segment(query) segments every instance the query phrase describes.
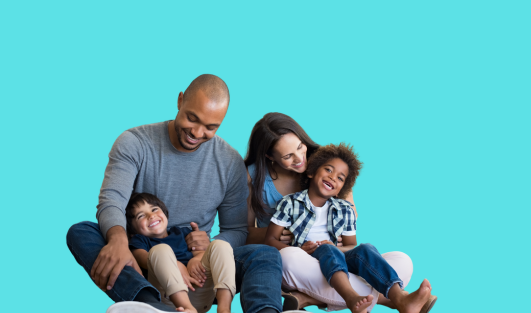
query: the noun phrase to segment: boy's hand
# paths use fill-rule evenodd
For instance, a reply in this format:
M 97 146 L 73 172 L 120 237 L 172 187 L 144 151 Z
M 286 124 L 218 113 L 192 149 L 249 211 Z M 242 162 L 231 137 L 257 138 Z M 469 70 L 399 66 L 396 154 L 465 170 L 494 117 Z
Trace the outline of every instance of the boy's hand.
M 204 283 L 206 280 L 206 276 L 205 274 L 206 270 L 203 266 L 201 262 L 202 256 L 202 254 L 192 258 L 188 263 L 187 268 L 189 273 L 191 277 L 195 279 L 201 283 Z
M 304 251 L 311 255 L 319 246 L 316 242 L 310 241 L 306 241 L 301 247 Z
M 190 223 L 190 224 L 192 228 L 192 232 L 188 234 L 185 238 L 185 240 L 190 251 L 205 251 L 210 243 L 210 240 L 208 236 L 205 231 L 200 231 L 197 224 L 193 222 Z
M 291 231 L 287 230 L 288 229 L 283 229 L 281 236 L 279 241 L 287 245 L 290 245 L 293 240 L 294 236 Z
M 180 271 L 182 276 L 185 283 L 188 287 L 190 289 L 193 291 L 195 291 L 194 286 L 193 288 L 192 283 L 196 285 L 196 286 L 203 287 L 203 284 L 199 282 L 194 278 L 189 275 L 187 268 L 185 265 L 178 261 L 177 260 L 178 267 Z
M 324 241 L 319 241 L 316 243 L 320 246 L 321 245 L 327 244 L 334 245 L 335 247 L 334 243 L 328 240 L 322 240 Z
M 337 238 L 338 244 L 337 242 L 337 247 L 342 247 L 343 245 L 342 240 L 342 236 L 338 236 Z

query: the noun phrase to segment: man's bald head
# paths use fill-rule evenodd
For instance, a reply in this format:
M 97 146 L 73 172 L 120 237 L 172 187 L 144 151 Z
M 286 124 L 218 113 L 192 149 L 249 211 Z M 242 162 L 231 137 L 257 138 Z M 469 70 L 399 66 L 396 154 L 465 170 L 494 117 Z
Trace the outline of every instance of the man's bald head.
M 230 99 L 229 91 L 227 86 L 224 81 L 220 78 L 214 75 L 208 74 L 203 74 L 194 79 L 185 91 L 183 98 L 185 100 L 189 97 L 193 97 L 199 89 L 209 99 L 219 104 L 224 103 L 228 106 Z

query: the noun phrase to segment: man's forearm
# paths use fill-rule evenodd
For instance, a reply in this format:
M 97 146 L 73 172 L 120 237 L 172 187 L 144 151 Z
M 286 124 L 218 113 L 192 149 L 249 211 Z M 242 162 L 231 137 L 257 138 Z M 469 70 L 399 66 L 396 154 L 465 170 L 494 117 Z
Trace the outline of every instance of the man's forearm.
M 120 245 L 125 244 L 123 245 L 128 245 L 128 241 L 127 234 L 125 230 L 122 226 L 116 226 L 112 227 L 107 231 L 106 238 L 108 244 L 116 244 Z

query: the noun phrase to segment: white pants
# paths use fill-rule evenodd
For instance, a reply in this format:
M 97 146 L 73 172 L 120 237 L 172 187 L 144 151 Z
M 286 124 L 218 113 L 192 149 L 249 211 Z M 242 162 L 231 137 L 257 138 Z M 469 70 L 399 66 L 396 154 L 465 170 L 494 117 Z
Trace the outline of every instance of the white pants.
M 288 291 L 297 290 L 306 294 L 317 300 L 321 301 L 327 305 L 327 311 L 343 310 L 347 308 L 346 303 L 338 293 L 330 286 L 321 272 L 318 260 L 297 247 L 287 247 L 280 251 L 282 257 L 283 271 L 283 280 L 282 285 L 283 289 Z M 413 266 L 412 261 L 409 256 L 401 252 L 389 252 L 381 255 L 393 268 L 403 282 L 404 289 L 410 281 L 413 271 Z M 368 308 L 368 313 L 376 305 L 379 293 L 373 288 L 362 278 L 349 272 L 349 279 L 352 287 L 361 296 L 372 294 L 374 297 L 372 304 Z

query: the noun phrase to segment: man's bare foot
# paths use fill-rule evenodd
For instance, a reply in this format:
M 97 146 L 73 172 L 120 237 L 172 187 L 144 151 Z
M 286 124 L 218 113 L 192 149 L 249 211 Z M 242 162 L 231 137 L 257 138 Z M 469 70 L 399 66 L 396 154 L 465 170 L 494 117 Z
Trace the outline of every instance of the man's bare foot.
M 350 309 L 352 313 L 366 313 L 367 308 L 372 304 L 373 298 L 374 298 L 372 294 L 365 296 L 358 296 L 350 299 L 347 303 L 348 308 Z
M 422 308 L 431 295 L 431 285 L 427 279 L 424 279 L 420 286 L 417 290 L 410 294 L 404 297 L 396 304 L 397 308 L 400 313 L 419 313 Z
M 176 311 L 180 312 L 191 313 L 197 313 L 197 311 L 194 307 L 186 308 L 182 307 L 178 307 L 177 306 Z
M 308 295 L 298 291 L 291 291 L 291 294 L 296 297 L 299 303 L 299 305 L 298 309 L 300 309 L 313 305 L 320 305 L 324 304 L 324 303 L 311 297 Z

